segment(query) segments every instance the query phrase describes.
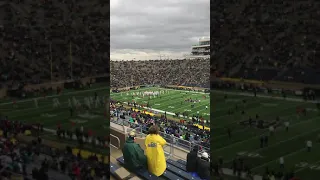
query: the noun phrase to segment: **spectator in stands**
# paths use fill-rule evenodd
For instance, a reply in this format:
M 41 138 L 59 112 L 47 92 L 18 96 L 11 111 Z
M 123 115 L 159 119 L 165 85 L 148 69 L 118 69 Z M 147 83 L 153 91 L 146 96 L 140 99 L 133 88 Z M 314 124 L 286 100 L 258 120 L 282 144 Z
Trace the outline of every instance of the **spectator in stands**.
M 198 154 L 199 146 L 194 146 L 193 150 L 191 151 L 189 151 L 191 152 L 187 154 L 187 158 L 186 171 L 189 172 L 193 172 L 191 173 L 197 172 L 197 168 L 196 170 L 197 165 L 196 164 L 198 160 Z
M 133 172 L 139 169 L 146 168 L 147 166 L 147 159 L 142 148 L 141 149 L 140 145 L 134 142 L 135 135 L 135 131 L 131 131 L 128 138 L 127 139 L 122 150 L 123 155 L 126 168 L 131 171 Z
M 210 178 L 210 164 L 209 160 L 210 162 L 209 156 L 207 152 L 203 152 L 201 155 L 201 158 L 198 158 L 196 165 L 197 165 L 197 173 L 201 179 L 204 179 L 209 180 Z
M 166 169 L 166 161 L 164 152 L 163 147 L 166 143 L 166 142 L 159 134 L 159 130 L 158 126 L 154 125 L 149 128 L 149 130 L 148 134 L 145 140 L 146 150 L 147 162 L 149 171 L 155 175 L 157 176 L 161 176 L 164 172 Z

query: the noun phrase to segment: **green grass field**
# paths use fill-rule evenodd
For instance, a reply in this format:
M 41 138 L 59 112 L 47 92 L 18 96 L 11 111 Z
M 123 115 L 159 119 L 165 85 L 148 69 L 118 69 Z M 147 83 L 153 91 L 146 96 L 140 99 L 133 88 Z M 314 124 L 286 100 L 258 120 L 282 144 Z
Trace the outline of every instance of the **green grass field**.
M 284 159 L 286 172 L 293 169 L 297 176 L 303 179 L 315 179 L 315 177 L 320 177 L 320 143 L 316 142 L 318 134 L 320 134 L 320 113 L 314 103 L 299 101 L 279 99 L 275 99 L 271 97 L 258 97 L 256 98 L 243 95 L 229 94 L 226 100 L 224 97 L 224 93 L 216 91 L 212 93 L 214 105 L 211 107 L 213 111 L 211 125 L 212 138 L 211 145 L 211 150 L 214 157 L 223 157 L 225 168 L 232 168 L 232 161 L 237 155 L 241 156 L 245 159 L 245 163 L 249 164 L 253 173 L 262 175 L 267 167 L 271 170 L 280 171 L 279 162 L 281 155 Z M 260 129 L 239 124 L 239 121 L 248 120 L 250 115 L 254 120 L 257 113 L 260 117 L 258 118 L 267 121 L 275 121 L 278 115 L 281 122 L 290 121 L 289 131 L 287 133 L 283 126 L 276 128 L 274 135 L 269 137 L 268 147 L 260 148 L 260 138 L 262 134 L 269 134 L 268 129 Z M 307 116 L 298 116 L 296 113 L 296 106 L 305 107 L 307 111 Z M 313 144 L 312 152 L 306 152 L 306 140 L 311 140 Z M 233 110 L 238 103 L 239 110 L 232 115 L 228 115 L 228 110 Z M 232 133 L 229 139 L 226 128 L 230 128 Z M 244 99 L 248 100 L 245 105 L 242 101 Z M 245 111 L 245 115 L 240 114 L 243 109 Z
M 89 89 L 83 90 L 64 90 L 61 95 L 52 94 L 47 96 L 47 98 L 39 97 L 29 98 L 31 99 L 18 100 L 16 101 L 17 107 L 13 106 L 12 100 L 8 99 L 0 101 L 0 113 L 4 116 L 8 116 L 9 120 L 17 120 L 22 122 L 31 123 L 39 123 L 43 124 L 45 128 L 56 130 L 58 124 L 60 124 L 62 128 L 67 129 L 67 128 L 71 129 L 77 127 L 83 126 L 86 131 L 90 129 L 93 131 L 94 135 L 105 136 L 109 134 L 109 122 L 104 116 L 105 107 L 93 108 L 88 113 L 84 112 L 74 112 L 74 116 L 70 118 L 70 114 L 68 106 L 68 99 L 72 99 L 74 96 L 82 105 L 85 97 L 94 96 L 94 92 L 97 92 L 98 96 L 106 96 L 108 99 L 109 88 L 102 84 L 99 84 Z M 62 107 L 53 108 L 53 98 L 57 98 L 59 101 Z M 34 102 L 34 98 L 38 98 L 38 107 L 37 109 Z M 72 126 L 72 122 L 75 122 L 75 126 Z M 48 132 L 48 136 L 52 136 Z
M 162 113 L 166 110 L 167 115 L 173 115 L 178 112 L 181 114 L 184 112 L 187 112 L 189 118 L 193 116 L 193 115 L 197 115 L 198 110 L 199 111 L 199 115 L 203 117 L 207 121 L 210 117 L 210 108 L 206 109 L 206 106 L 210 107 L 210 99 L 207 94 L 199 92 L 190 92 L 178 90 L 159 88 L 153 87 L 151 88 L 143 88 L 136 90 L 132 90 L 128 92 L 111 93 L 111 99 L 116 100 L 122 102 L 132 102 L 132 100 L 136 101 L 139 104 L 147 104 L 149 101 L 149 104 L 153 110 Z M 132 93 L 140 92 L 155 91 L 159 91 L 164 89 L 167 93 L 162 94 L 158 97 L 148 100 L 148 96 L 134 96 L 132 99 Z M 197 99 L 201 101 L 197 103 L 196 102 L 193 108 L 191 106 L 192 102 L 184 102 L 188 98 Z M 202 96 L 206 95 L 207 97 L 206 99 Z

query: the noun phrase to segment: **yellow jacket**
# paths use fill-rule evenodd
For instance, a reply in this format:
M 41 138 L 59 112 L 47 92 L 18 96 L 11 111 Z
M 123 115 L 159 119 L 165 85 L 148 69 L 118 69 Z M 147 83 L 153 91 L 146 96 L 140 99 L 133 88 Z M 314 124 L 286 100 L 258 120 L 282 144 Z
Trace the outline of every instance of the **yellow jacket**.
M 145 142 L 146 150 L 145 150 L 147 158 L 148 168 L 149 172 L 152 173 L 157 176 L 161 176 L 164 172 L 166 169 L 166 161 L 164 152 L 163 147 L 166 143 L 166 141 L 159 135 L 150 134 L 146 136 Z

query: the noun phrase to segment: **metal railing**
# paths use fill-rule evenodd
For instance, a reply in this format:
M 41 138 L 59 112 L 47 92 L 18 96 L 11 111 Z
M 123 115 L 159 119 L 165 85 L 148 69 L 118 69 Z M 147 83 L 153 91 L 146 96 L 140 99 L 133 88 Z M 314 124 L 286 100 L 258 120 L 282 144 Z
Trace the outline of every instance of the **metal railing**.
M 111 143 L 113 141 L 110 141 L 110 146 L 111 146 L 117 149 L 120 149 L 120 139 L 116 136 L 112 134 L 110 134 L 110 137 L 112 137 L 116 139 L 118 143 L 118 146 L 116 146 Z

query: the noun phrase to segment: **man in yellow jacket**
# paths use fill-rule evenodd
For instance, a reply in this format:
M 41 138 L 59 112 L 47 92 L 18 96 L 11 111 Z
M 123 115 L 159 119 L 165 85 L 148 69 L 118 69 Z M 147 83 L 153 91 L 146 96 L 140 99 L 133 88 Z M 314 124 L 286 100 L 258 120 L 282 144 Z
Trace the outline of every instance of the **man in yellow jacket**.
M 150 127 L 149 132 L 145 140 L 146 152 L 148 167 L 149 172 L 157 176 L 161 176 L 164 172 L 166 169 L 166 161 L 164 152 L 163 147 L 166 143 L 166 142 L 159 134 L 159 128 L 155 125 Z

